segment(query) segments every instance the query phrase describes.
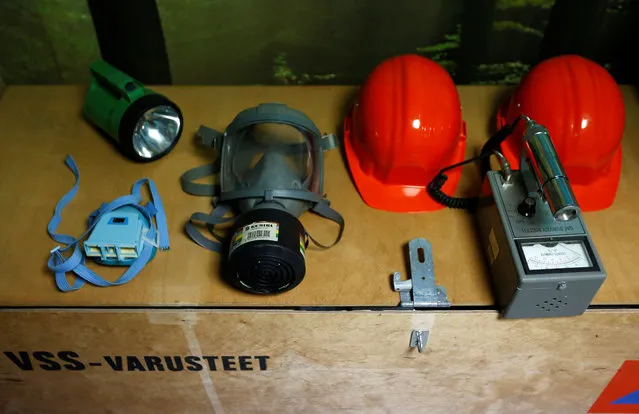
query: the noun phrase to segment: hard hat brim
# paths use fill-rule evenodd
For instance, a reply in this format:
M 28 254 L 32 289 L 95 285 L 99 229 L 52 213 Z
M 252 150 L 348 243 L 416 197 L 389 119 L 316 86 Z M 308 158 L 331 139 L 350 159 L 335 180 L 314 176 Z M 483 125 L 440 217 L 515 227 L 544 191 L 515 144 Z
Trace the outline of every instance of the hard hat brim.
M 426 190 L 427 182 L 422 186 L 396 185 L 390 185 L 380 182 L 373 176 L 367 174 L 360 168 L 360 164 L 351 141 L 350 115 L 345 118 L 344 139 L 344 146 L 349 168 L 356 187 L 360 195 L 366 204 L 373 208 L 391 212 L 415 213 L 441 210 L 445 207 L 433 200 Z M 456 169 L 447 173 L 449 178 L 441 190 L 448 194 L 453 194 L 459 182 L 461 175 L 461 169 Z M 454 150 L 450 162 L 446 165 L 461 162 L 465 154 L 465 139 L 460 139 Z

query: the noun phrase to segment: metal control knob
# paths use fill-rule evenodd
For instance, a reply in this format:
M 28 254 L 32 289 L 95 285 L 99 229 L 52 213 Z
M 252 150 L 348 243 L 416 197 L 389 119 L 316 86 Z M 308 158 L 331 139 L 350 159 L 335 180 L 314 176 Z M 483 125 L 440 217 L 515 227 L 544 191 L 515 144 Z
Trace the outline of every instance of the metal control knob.
M 536 202 L 534 198 L 530 197 L 526 197 L 518 206 L 518 213 L 525 217 L 532 217 L 535 215 L 536 209 Z

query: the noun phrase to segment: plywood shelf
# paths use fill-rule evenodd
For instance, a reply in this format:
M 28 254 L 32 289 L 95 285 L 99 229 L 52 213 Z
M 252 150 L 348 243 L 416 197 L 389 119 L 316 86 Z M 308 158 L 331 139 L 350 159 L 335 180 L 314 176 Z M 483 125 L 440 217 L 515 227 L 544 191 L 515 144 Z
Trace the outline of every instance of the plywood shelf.
M 0 102 L 1 150 L 0 177 L 0 227 L 4 236 L 0 239 L 0 306 L 393 306 L 398 303 L 398 294 L 390 288 L 390 275 L 397 270 L 405 274 L 405 244 L 415 237 L 426 237 L 433 245 L 437 282 L 445 286 L 454 305 L 493 305 L 493 299 L 481 249 L 476 240 L 473 217 L 463 212 L 448 210 L 423 214 L 400 214 L 374 210 L 364 205 L 350 178 L 340 151 L 330 152 L 325 159 L 326 192 L 333 205 L 346 219 L 346 229 L 340 245 L 325 251 L 310 249 L 307 255 L 308 274 L 302 284 L 290 292 L 275 296 L 256 296 L 237 291 L 223 282 L 219 274 L 219 256 L 195 246 L 183 233 L 183 224 L 192 212 L 210 210 L 210 199 L 189 196 L 180 190 L 179 177 L 186 170 L 213 160 L 214 154 L 197 148 L 192 137 L 200 124 L 223 129 L 238 111 L 262 102 L 281 101 L 308 114 L 324 132 L 339 132 L 342 118 L 357 89 L 353 87 L 209 87 L 175 86 L 154 88 L 179 104 L 186 118 L 182 141 L 166 159 L 150 164 L 133 164 L 118 154 L 117 150 L 82 118 L 81 111 L 85 90 L 83 86 L 8 86 Z M 82 182 L 78 196 L 64 212 L 61 232 L 79 235 L 90 212 L 102 203 L 128 193 L 134 180 L 149 176 L 157 183 L 166 208 L 171 236 L 171 251 L 159 254 L 147 268 L 131 282 L 115 289 L 86 286 L 75 293 L 59 293 L 46 266 L 47 252 L 55 246 L 45 231 L 57 200 L 73 185 L 73 178 L 62 162 L 67 154 L 72 154 L 81 170 Z M 584 215 L 609 276 L 593 303 L 602 304 L 639 304 L 639 278 L 635 278 L 639 195 L 636 186 L 639 170 L 639 108 L 631 90 L 624 88 L 628 121 L 624 143 L 624 161 L 618 197 L 612 209 Z M 459 88 L 468 130 L 468 155 L 476 151 L 489 135 L 494 111 L 509 88 L 468 86 Z M 330 240 L 338 230 L 331 224 L 307 213 L 301 221 L 319 239 Z M 477 176 L 472 167 L 465 171 L 460 191 L 472 192 L 477 186 Z M 102 276 L 115 278 L 121 269 L 98 268 Z

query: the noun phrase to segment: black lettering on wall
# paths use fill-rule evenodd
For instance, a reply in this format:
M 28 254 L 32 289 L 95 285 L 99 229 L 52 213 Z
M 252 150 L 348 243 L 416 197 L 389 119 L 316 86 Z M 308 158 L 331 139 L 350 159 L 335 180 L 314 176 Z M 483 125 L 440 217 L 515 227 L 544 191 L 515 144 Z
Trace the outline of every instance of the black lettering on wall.
M 178 372 L 186 370 L 196 372 L 206 369 L 207 364 L 210 371 L 218 371 L 218 360 L 221 365 L 220 370 L 229 371 L 250 371 L 259 370 L 263 371 L 268 369 L 267 362 L 270 357 L 265 355 L 259 356 L 242 355 L 238 356 L 231 355 L 223 356 L 195 356 L 191 355 L 183 356 L 136 356 L 132 355 L 116 356 L 102 356 L 108 366 L 114 371 L 144 372 L 149 371 L 169 371 Z M 3 351 L 6 358 L 18 368 L 25 371 L 32 371 L 37 368 L 49 371 L 59 371 L 65 369 L 71 371 L 84 371 L 88 366 L 95 367 L 103 366 L 100 362 L 83 363 L 77 352 L 67 350 L 54 352 L 40 351 L 33 352 L 19 351 L 20 352 Z
M 259 362 L 260 368 L 261 371 L 267 370 L 267 363 L 266 361 L 271 357 L 267 356 L 255 356 L 255 360 L 256 358 Z
M 147 366 L 148 371 L 160 371 L 164 371 L 164 366 L 163 366 L 161 358 L 157 356 L 145 356 L 144 359 Z
M 240 370 L 244 371 L 248 370 L 251 371 L 253 370 L 252 365 L 251 356 L 240 356 L 238 357 Z
M 123 369 L 123 361 L 121 356 L 117 356 L 113 358 L 109 356 L 104 356 L 104 358 L 108 365 L 115 371 L 122 371 Z
M 147 371 L 142 363 L 137 357 L 133 356 L 127 356 L 127 367 L 128 371 Z
M 236 371 L 235 364 L 234 356 L 222 356 L 221 359 L 222 359 L 223 369 L 226 371 Z
M 58 358 L 64 362 L 68 363 L 63 365 L 66 369 L 73 371 L 80 371 L 85 369 L 85 365 L 77 359 L 79 356 L 78 354 L 72 351 L 59 351 L 58 354 Z
M 187 366 L 187 370 L 192 371 L 201 371 L 203 368 L 200 362 L 200 358 L 196 356 L 186 356 L 184 359 L 185 363 L 189 366 Z
M 203 356 L 202 358 L 206 360 L 208 362 L 209 368 L 212 371 L 216 371 L 216 363 L 215 361 L 219 358 L 216 356 Z
M 30 357 L 28 353 L 24 351 L 19 351 L 17 356 L 12 352 L 5 351 L 4 353 L 7 358 L 12 362 L 20 369 L 24 371 L 33 371 L 33 366 Z
M 40 366 L 43 370 L 52 371 L 57 371 L 61 370 L 61 365 L 54 360 L 55 356 L 52 353 L 44 351 L 38 351 L 33 353 L 34 360 L 41 362 Z
M 165 358 L 165 362 L 168 370 L 173 371 L 183 371 L 184 367 L 180 356 L 173 356 L 175 357 L 166 356 Z

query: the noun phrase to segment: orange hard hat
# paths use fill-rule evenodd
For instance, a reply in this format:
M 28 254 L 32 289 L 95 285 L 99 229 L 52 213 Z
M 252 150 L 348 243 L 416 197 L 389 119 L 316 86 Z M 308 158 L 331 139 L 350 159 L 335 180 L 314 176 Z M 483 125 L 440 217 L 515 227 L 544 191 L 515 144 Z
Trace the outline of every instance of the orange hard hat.
M 511 97 L 499 109 L 497 117 L 498 128 L 515 120 L 519 115 L 524 114 L 547 128 L 580 206 L 583 211 L 594 211 L 608 208 L 615 199 L 621 172 L 622 150 L 621 142 L 625 123 L 625 109 L 620 89 L 612 77 L 603 67 L 592 61 L 576 55 L 566 55 L 549 59 L 538 64 L 527 74 Z M 522 142 L 516 128 L 515 135 L 503 143 L 504 154 L 514 166 L 518 166 Z
M 464 156 L 466 139 L 465 126 L 462 120 L 460 100 L 453 81 L 444 68 L 429 59 L 415 55 L 405 55 L 387 59 L 374 69 L 361 89 L 356 102 L 344 122 L 344 138 L 347 160 L 356 186 L 365 203 L 374 208 L 399 212 L 416 212 L 437 210 L 444 207 L 432 199 L 425 190 L 426 186 L 442 168 L 461 161 Z M 454 193 L 460 177 L 461 169 L 451 172 L 443 190 L 449 194 Z

